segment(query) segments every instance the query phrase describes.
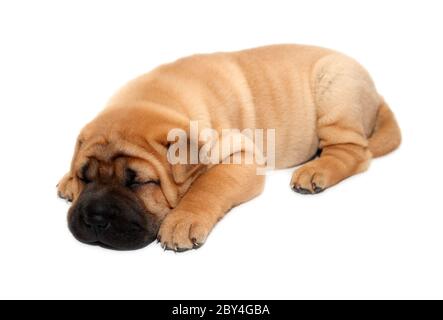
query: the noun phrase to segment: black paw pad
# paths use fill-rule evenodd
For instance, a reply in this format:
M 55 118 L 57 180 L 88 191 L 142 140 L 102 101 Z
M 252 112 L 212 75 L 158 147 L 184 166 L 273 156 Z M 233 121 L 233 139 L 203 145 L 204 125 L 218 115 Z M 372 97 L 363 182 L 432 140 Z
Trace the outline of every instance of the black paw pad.
M 311 194 L 313 193 L 309 190 L 296 185 L 294 185 L 293 187 L 292 185 L 292 190 L 295 192 L 302 194 Z
M 313 189 L 315 194 L 317 194 L 322 192 L 326 189 L 317 186 L 315 185 L 317 184 L 313 183 L 312 186 Z
M 317 194 L 323 192 L 325 189 L 318 187 L 317 186 L 314 190 L 314 193 Z

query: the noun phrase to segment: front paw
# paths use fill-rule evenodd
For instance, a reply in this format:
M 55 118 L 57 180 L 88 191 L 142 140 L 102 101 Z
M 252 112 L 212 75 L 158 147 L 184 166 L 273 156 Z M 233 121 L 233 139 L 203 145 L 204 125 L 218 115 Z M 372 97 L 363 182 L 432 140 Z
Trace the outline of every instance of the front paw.
M 74 197 L 74 182 L 72 177 L 68 172 L 60 181 L 57 185 L 57 192 L 59 197 L 66 200 L 70 202 L 72 202 Z
M 166 217 L 161 226 L 158 235 L 158 239 L 164 249 L 180 252 L 198 248 L 203 245 L 214 224 L 203 216 L 191 213 L 178 211 L 173 211 Z
M 325 190 L 329 185 L 329 177 L 330 175 L 327 168 L 322 167 L 320 161 L 313 161 L 305 165 L 297 170 L 292 177 L 291 186 L 293 190 L 298 193 L 305 194 L 316 194 L 321 192 Z

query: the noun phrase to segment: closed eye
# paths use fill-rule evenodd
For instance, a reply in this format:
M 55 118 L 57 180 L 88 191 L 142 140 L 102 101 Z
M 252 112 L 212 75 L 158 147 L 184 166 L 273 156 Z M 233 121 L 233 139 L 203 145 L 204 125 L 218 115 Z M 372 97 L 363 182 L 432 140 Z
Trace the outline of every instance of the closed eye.
M 79 174 L 77 174 L 77 178 L 82 182 L 85 184 L 88 184 L 92 181 L 86 176 L 88 176 L 87 173 L 88 173 L 89 165 L 87 164 L 85 164 L 81 169 Z
M 151 184 L 156 185 L 160 185 L 160 182 L 157 180 L 151 180 L 147 181 L 133 181 L 129 183 L 128 184 L 127 186 L 132 189 L 139 188 L 137 187 L 145 186 Z
M 133 189 L 135 189 L 139 187 L 144 186 L 151 184 L 156 185 L 160 185 L 160 181 L 158 180 L 150 179 L 152 180 L 143 180 L 139 177 L 138 177 L 136 172 L 133 170 L 127 167 L 126 172 L 126 179 L 125 183 L 126 187 Z
M 88 184 L 92 181 L 88 179 L 80 176 L 77 176 L 77 177 L 81 182 L 85 184 Z

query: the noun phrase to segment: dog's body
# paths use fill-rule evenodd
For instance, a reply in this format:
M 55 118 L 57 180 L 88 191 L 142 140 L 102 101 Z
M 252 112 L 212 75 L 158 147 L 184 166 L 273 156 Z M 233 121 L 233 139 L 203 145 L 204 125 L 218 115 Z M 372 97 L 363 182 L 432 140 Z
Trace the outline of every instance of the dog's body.
M 69 215 L 71 229 L 76 237 L 85 242 L 99 242 L 120 249 L 140 247 L 151 241 L 158 229 L 159 239 L 166 248 L 177 250 L 189 249 L 202 244 L 215 224 L 230 208 L 259 194 L 263 188 L 264 178 L 256 174 L 256 164 L 217 165 L 210 167 L 203 165 L 170 165 L 166 159 L 168 131 L 175 128 L 189 129 L 189 120 L 198 121 L 200 128 L 212 128 L 218 131 L 228 128 L 247 129 L 275 129 L 275 159 L 277 168 L 291 167 L 312 159 L 320 148 L 321 156 L 307 163 L 295 172 L 291 184 L 294 190 L 301 193 L 317 193 L 354 174 L 365 171 L 372 156 L 380 156 L 396 148 L 400 142 L 400 131 L 391 112 L 377 92 L 369 75 L 357 62 L 339 53 L 322 48 L 292 45 L 277 45 L 236 52 L 193 56 L 162 66 L 130 82 L 111 99 L 106 110 L 84 129 L 79 139 L 71 170 L 62 180 L 59 187 L 60 194 L 75 201 Z M 85 203 L 102 203 L 92 216 L 105 216 L 99 229 L 94 222 L 85 224 L 84 217 L 90 215 Z M 131 174 L 149 181 L 159 181 L 158 185 L 143 183 L 140 188 L 127 190 L 128 168 Z M 140 237 L 125 241 L 131 231 L 117 225 L 131 222 L 136 217 Z M 139 207 L 131 218 L 119 219 L 131 198 Z M 126 199 L 111 216 L 108 203 L 116 198 Z M 143 223 L 143 213 L 149 218 Z

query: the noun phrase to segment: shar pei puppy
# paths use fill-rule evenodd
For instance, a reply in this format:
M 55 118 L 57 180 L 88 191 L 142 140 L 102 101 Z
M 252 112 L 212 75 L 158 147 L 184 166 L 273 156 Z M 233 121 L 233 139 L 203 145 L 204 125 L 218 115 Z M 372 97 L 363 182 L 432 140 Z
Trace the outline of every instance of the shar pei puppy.
M 290 185 L 294 191 L 303 194 L 316 194 L 351 176 L 366 170 L 372 158 L 384 155 L 398 147 L 401 139 L 399 127 L 387 104 L 377 91 L 367 71 L 356 61 L 340 53 L 319 47 L 295 45 L 276 45 L 235 52 L 193 55 L 159 67 L 131 81 L 112 97 L 103 111 L 80 132 L 69 171 L 58 184 L 59 196 L 73 202 L 68 213 L 69 229 L 80 242 L 121 250 L 142 248 L 157 239 L 165 249 L 181 251 L 199 247 L 204 243 L 213 227 L 230 209 L 261 194 L 265 178 L 259 171 L 264 165 L 281 169 L 304 164 L 294 172 Z M 266 161 L 244 161 L 249 150 L 244 143 L 235 144 L 229 149 L 217 152 L 227 142 L 220 138 L 224 129 L 234 129 L 240 131 L 246 129 L 272 130 L 274 134 L 266 136 L 260 149 Z M 190 161 L 193 153 L 201 151 L 209 142 L 209 155 L 218 154 L 219 163 L 198 160 Z M 194 121 L 200 129 L 209 129 L 221 135 L 193 136 L 189 128 Z M 190 134 L 185 139 L 171 138 L 173 129 Z M 181 152 L 180 161 L 171 161 L 171 149 L 174 145 L 174 156 Z M 225 161 L 239 155 L 241 161 Z M 188 153 L 180 151 L 177 146 L 190 149 Z

